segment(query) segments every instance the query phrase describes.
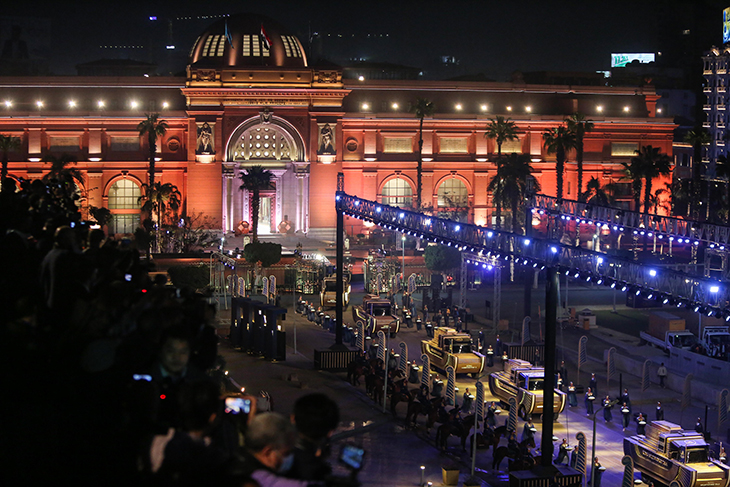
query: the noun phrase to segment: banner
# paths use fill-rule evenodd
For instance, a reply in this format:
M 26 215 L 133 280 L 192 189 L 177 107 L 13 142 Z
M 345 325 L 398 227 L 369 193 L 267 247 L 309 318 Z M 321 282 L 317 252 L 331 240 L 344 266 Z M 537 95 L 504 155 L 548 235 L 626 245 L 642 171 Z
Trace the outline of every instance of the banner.
M 578 440 L 578 444 L 576 448 L 576 460 L 575 469 L 582 474 L 582 475 L 585 480 L 586 474 L 587 445 L 585 434 L 581 432 L 577 432 L 576 439 Z
M 409 276 L 408 281 L 408 293 L 412 295 L 412 294 L 416 292 L 416 277 L 415 273 L 413 273 Z
M 406 377 L 408 370 L 408 350 L 407 346 L 404 342 L 400 342 L 399 347 L 400 347 L 399 362 L 398 368 Z
M 377 358 L 383 361 L 384 365 L 385 364 L 387 348 L 385 333 L 381 330 L 377 333 L 379 344 L 377 354 Z
M 365 349 L 365 337 L 364 324 L 362 320 L 357 320 L 356 325 L 357 329 L 356 346 L 359 350 L 364 351 Z
M 584 365 L 587 361 L 587 336 L 583 336 L 579 339 L 578 350 L 578 365 L 580 366 Z
M 510 397 L 508 403 L 509 401 L 509 412 L 507 426 L 507 431 L 516 431 L 517 425 L 517 405 L 515 397 Z
M 424 354 L 421 355 L 422 367 L 421 382 L 421 386 L 426 386 L 430 393 L 431 389 L 430 368 L 430 360 L 428 356 Z
M 528 315 L 523 320 L 522 325 L 521 342 L 522 347 L 531 340 L 530 333 L 530 323 L 531 319 Z
M 455 372 L 453 366 L 447 366 L 446 368 L 447 380 L 445 396 L 447 405 L 456 405 L 455 398 Z
M 277 292 L 276 285 L 276 277 L 272 274 L 269 278 L 269 292 L 272 297 L 275 297 Z
M 268 298 L 269 294 L 269 281 L 267 277 L 263 275 L 262 280 L 262 294 Z
M 475 398 L 476 404 L 475 413 L 479 421 L 482 421 L 485 413 L 484 408 L 484 386 L 481 381 L 477 381 L 475 386 L 476 388 L 476 393 Z
M 691 405 L 691 382 L 693 378 L 693 373 L 688 373 L 685 378 L 683 388 L 683 393 L 681 403 L 681 410 L 683 411 Z
M 245 282 L 243 277 L 239 277 L 238 280 L 238 296 L 245 296 Z
M 624 466 L 624 472 L 621 487 L 634 487 L 634 465 L 633 460 L 630 456 L 626 455 L 622 458 L 621 462 Z
M 644 392 L 649 388 L 650 384 L 650 370 L 651 360 L 647 360 L 643 362 L 642 370 L 641 391 Z
M 718 427 L 723 425 L 727 421 L 728 417 L 728 400 L 727 400 L 729 392 L 728 389 L 723 389 L 720 393 L 719 397 L 718 410 Z

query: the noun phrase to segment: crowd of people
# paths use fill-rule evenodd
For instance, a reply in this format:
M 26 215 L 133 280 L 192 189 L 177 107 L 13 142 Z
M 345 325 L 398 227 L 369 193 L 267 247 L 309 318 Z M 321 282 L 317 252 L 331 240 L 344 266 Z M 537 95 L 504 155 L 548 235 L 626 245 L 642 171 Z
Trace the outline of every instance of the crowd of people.
M 150 277 L 154 264 L 145 257 L 149 234 L 140 229 L 135 238 L 107 238 L 102 228 L 88 224 L 79 205 L 72 173 L 60 172 L 39 180 L 25 181 L 3 180 L 0 195 L 0 283 L 2 367 L 3 399 L 6 414 L 1 433 L 5 444 L 3 478 L 4 485 L 37 485 L 67 481 L 75 485 L 191 485 L 292 486 L 343 484 L 341 479 L 332 479 L 327 459 L 328 438 L 339 423 L 338 405 L 322 393 L 303 396 L 293 406 L 292 417 L 257 409 L 257 398 L 244 396 L 225 382 L 214 323 L 216 310 L 200 291 L 170 287 L 165 276 Z

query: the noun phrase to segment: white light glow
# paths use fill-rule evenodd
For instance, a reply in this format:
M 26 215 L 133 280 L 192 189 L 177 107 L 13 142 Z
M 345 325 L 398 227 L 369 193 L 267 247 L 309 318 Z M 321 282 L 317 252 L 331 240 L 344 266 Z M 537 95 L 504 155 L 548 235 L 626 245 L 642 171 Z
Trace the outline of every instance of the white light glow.
M 624 106 L 623 111 L 628 113 L 630 111 L 630 107 L 628 106 Z
M 602 105 L 598 105 L 596 108 L 597 112 L 601 113 L 602 111 L 603 113 L 604 107 Z
M 71 108 L 75 108 L 76 106 L 76 101 L 74 100 L 70 100 L 68 103 L 69 107 Z
M 12 107 L 12 101 L 10 100 L 5 100 L 4 105 L 8 108 Z
M 649 272 L 650 276 L 655 277 L 657 275 L 657 271 L 653 269 L 652 268 Z
M 42 108 L 44 106 L 44 102 L 40 100 L 38 100 L 37 102 L 36 100 L 36 105 L 38 108 Z
M 362 103 L 361 108 L 363 110 L 369 110 L 370 107 L 368 103 Z
M 397 103 L 392 103 L 392 109 L 397 110 L 399 108 L 399 104 Z
M 510 112 L 512 111 L 512 107 L 511 106 L 507 106 L 506 109 L 506 110 Z
M 105 106 L 105 102 L 103 100 L 99 100 L 97 103 L 98 108 L 104 108 Z
M 530 106 L 526 106 L 525 109 L 526 112 L 528 113 L 532 112 L 532 107 Z
M 719 286 L 718 286 L 715 285 L 710 287 L 710 292 L 714 293 L 718 293 L 719 291 Z
M 482 104 L 480 107 L 481 111 L 486 111 L 488 110 L 488 106 L 486 104 Z
M 162 107 L 165 108 L 169 108 L 169 103 L 166 101 L 165 100 L 162 104 Z
M 365 79 L 363 75 L 360 75 L 358 78 L 359 81 L 364 81 L 364 79 Z
M 130 107 L 134 109 L 138 108 L 139 104 L 137 101 L 134 100 L 130 102 Z
M 455 109 L 458 110 L 462 110 L 462 104 L 458 103 L 455 105 Z

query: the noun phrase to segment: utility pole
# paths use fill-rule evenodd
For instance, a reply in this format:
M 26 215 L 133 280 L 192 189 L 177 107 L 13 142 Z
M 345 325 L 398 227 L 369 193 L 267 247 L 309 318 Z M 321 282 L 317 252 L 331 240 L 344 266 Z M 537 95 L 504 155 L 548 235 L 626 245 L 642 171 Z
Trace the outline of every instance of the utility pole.
M 552 467 L 552 455 L 547 453 L 553 451 L 552 446 L 554 411 L 554 382 L 555 372 L 557 312 L 558 302 L 558 271 L 556 265 L 551 265 L 546 268 L 546 303 L 545 307 L 546 313 L 545 340 L 544 348 L 545 352 L 544 378 L 543 385 L 543 405 L 544 403 L 542 427 L 541 449 L 543 453 L 541 457 L 541 463 L 543 467 Z

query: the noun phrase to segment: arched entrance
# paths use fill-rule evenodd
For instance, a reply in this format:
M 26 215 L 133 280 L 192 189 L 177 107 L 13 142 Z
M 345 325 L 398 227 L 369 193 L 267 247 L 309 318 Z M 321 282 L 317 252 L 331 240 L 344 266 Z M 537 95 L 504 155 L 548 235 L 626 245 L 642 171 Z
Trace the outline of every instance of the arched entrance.
M 224 180 L 223 200 L 224 214 L 224 227 L 230 231 L 234 231 L 241 221 L 252 223 L 252 195 L 246 190 L 240 190 L 241 183 L 240 176 L 247 168 L 259 165 L 274 175 L 271 185 L 260 192 L 259 234 L 276 233 L 282 221 L 288 221 L 291 231 L 308 231 L 308 189 L 309 167 L 304 158 L 306 153 L 301 135 L 289 122 L 265 110 L 257 117 L 253 117 L 241 124 L 232 134 L 227 143 L 223 172 Z

